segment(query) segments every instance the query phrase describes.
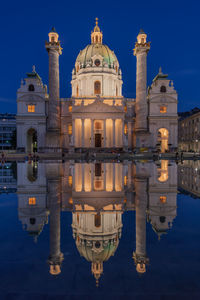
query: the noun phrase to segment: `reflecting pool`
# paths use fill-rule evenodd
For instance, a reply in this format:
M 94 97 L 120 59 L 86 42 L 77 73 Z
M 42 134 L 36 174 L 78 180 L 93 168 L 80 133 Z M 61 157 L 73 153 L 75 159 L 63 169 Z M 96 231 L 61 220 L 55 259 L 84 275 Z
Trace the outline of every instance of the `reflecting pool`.
M 0 256 L 0 299 L 166 299 L 200 299 L 200 218 L 200 161 L 184 161 L 178 164 L 173 161 L 162 160 L 155 162 L 149 161 L 125 162 L 80 162 L 70 161 L 64 162 L 52 161 L 3 163 L 0 167 L 0 235 L 1 239 Z

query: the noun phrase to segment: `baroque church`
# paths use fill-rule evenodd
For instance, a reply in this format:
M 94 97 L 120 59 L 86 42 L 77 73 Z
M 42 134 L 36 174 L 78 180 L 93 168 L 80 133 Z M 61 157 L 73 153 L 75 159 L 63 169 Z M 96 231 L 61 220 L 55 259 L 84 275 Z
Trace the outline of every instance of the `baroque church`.
M 31 73 L 27 73 L 27 77 L 21 81 L 21 85 L 17 92 L 17 148 L 27 152 L 38 151 L 60 151 L 65 149 L 90 148 L 120 148 L 124 150 L 133 149 L 156 149 L 164 152 L 177 149 L 177 130 L 178 126 L 177 107 L 177 93 L 174 88 L 173 83 L 160 68 L 150 87 L 147 88 L 147 54 L 150 49 L 150 44 L 147 40 L 147 36 L 142 29 L 138 34 L 134 50 L 137 62 L 136 67 L 136 99 L 125 98 L 122 93 L 122 72 L 116 55 L 107 45 L 103 44 L 103 35 L 96 20 L 96 24 L 91 34 L 91 43 L 81 50 L 76 60 L 71 79 L 72 93 L 71 98 L 61 98 L 59 83 L 59 57 L 62 53 L 62 48 L 54 27 L 49 34 L 49 40 L 45 45 L 49 58 L 49 87 L 44 85 L 34 66 Z

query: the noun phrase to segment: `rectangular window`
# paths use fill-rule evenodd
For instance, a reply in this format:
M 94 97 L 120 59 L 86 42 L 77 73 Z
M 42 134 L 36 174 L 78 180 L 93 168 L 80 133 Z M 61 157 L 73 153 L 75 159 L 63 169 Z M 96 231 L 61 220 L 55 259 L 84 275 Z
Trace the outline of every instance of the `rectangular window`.
M 34 197 L 30 197 L 29 200 L 29 205 L 36 205 L 36 198 Z
M 71 104 L 68 108 L 68 111 L 71 112 L 72 112 L 72 108 Z
M 160 196 L 160 202 L 164 204 L 165 202 L 166 204 L 167 197 L 165 196 Z
M 167 111 L 167 107 L 165 106 L 161 106 L 160 109 L 160 113 L 166 113 Z
M 124 134 L 127 135 L 128 133 L 128 128 L 127 124 L 124 124 Z
M 35 112 L 35 105 L 28 105 L 28 112 L 33 113 L 31 112 Z
M 69 186 L 72 186 L 72 178 L 71 174 L 68 178 L 68 182 Z
M 69 124 L 68 127 L 68 134 L 71 135 L 72 135 L 72 124 Z

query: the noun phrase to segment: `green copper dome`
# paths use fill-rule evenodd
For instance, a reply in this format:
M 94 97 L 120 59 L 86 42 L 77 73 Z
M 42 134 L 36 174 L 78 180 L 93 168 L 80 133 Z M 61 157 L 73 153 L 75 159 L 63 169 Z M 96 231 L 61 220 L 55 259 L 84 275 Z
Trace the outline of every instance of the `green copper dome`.
M 103 247 L 100 252 L 96 252 L 92 249 L 91 245 L 87 245 L 87 241 L 85 241 L 80 244 L 77 244 L 76 242 L 77 248 L 81 256 L 85 257 L 86 260 L 92 262 L 99 261 L 103 262 L 108 260 L 111 256 L 113 256 L 118 246 L 119 242 L 119 240 L 118 240 L 114 242 L 112 241 L 108 241 L 107 245 L 103 246 Z
M 80 52 L 77 58 L 76 63 L 80 63 L 81 67 L 85 67 L 92 64 L 92 57 L 96 55 L 98 55 L 102 56 L 103 60 L 102 63 L 103 65 L 107 64 L 107 67 L 111 67 L 113 64 L 114 63 L 118 64 L 118 61 L 116 56 L 114 53 L 114 51 L 111 51 L 109 47 L 107 45 L 96 43 L 98 44 L 90 44 Z

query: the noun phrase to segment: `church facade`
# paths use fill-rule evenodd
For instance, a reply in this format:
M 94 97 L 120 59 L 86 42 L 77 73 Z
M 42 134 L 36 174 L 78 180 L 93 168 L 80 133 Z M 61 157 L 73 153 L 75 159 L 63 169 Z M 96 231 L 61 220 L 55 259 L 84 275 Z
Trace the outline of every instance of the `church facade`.
M 150 49 L 150 42 L 147 42 L 147 35 L 141 30 L 137 37 L 134 52 L 137 60 L 136 85 L 136 99 L 125 98 L 122 93 L 122 72 L 116 55 L 107 45 L 103 44 L 103 35 L 96 19 L 96 25 L 91 34 L 91 43 L 80 52 L 76 60 L 71 79 L 72 93 L 71 98 L 60 98 L 59 77 L 59 57 L 63 52 L 54 27 L 49 34 L 49 41 L 45 44 L 49 57 L 49 92 L 34 67 L 32 73 L 27 73 L 27 77 L 21 82 L 21 86 L 17 92 L 17 148 L 27 152 L 48 150 L 59 151 L 63 149 L 90 148 L 107 148 L 138 149 L 144 148 L 153 149 L 158 149 L 163 152 L 177 148 L 177 95 L 172 82 L 160 69 L 158 75 L 154 78 L 151 86 L 147 89 L 146 75 L 147 71 L 147 54 Z

